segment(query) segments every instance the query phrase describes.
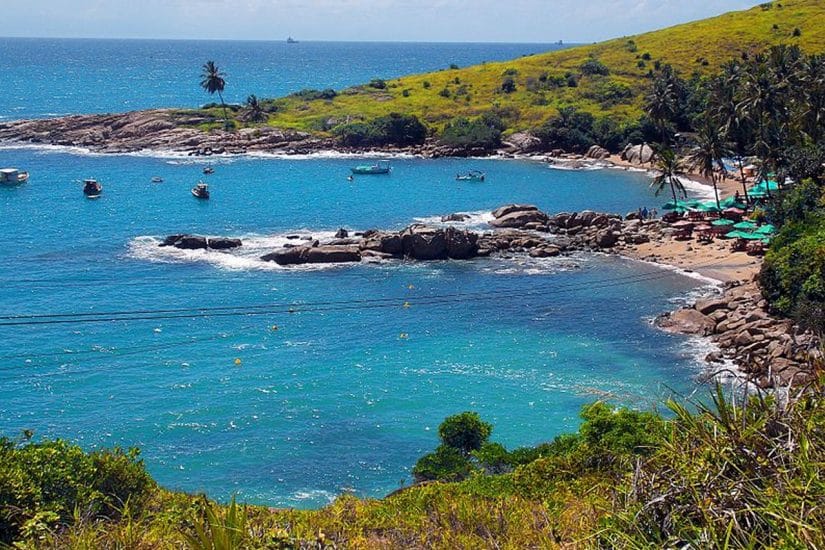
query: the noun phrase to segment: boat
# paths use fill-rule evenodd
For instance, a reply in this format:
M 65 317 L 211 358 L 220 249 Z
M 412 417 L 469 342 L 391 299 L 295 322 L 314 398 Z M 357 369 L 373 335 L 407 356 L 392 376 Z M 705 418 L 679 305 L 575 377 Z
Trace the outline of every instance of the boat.
M 288 37 L 286 41 L 288 45 L 289 44 L 294 44 L 298 43 L 298 41 L 294 39 L 290 36 L 291 37 Z
M 154 183 L 161 183 L 165 180 L 161 177 L 159 176 L 154 176 L 151 178 L 151 182 Z
M 472 170 L 465 174 L 456 174 L 456 181 L 477 181 L 481 182 L 485 181 L 485 173 L 481 171 L 477 170 Z
M 27 181 L 29 177 L 28 172 L 22 171 L 15 168 L 5 168 L 0 170 L 0 184 L 7 185 L 15 185 L 23 183 Z
M 352 173 L 358 175 L 390 174 L 391 168 L 389 161 L 379 161 L 371 165 L 361 165 L 351 168 Z
M 208 185 L 203 182 L 199 182 L 195 187 L 190 190 L 193 196 L 199 199 L 210 199 L 210 193 L 208 189 Z
M 210 166 L 208 166 L 203 169 L 203 174 L 207 175 L 212 174 L 213 174 L 215 170 Z
M 100 197 L 102 193 L 102 185 L 94 179 L 87 179 L 82 183 L 84 183 L 83 192 L 86 197 L 90 199 L 94 199 Z

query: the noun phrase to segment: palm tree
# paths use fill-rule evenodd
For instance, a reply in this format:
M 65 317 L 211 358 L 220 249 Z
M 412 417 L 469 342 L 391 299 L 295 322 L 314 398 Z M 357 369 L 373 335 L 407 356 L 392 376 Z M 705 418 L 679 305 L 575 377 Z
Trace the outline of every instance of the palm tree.
M 667 132 L 668 124 L 672 119 L 676 113 L 678 100 L 677 91 L 673 83 L 670 79 L 659 77 L 654 81 L 652 89 L 645 99 L 645 103 L 644 110 L 659 130 L 661 138 L 661 147 L 666 148 L 668 144 Z
M 247 97 L 245 104 L 245 108 L 244 119 L 253 122 L 258 122 L 266 120 L 267 116 L 256 95 L 252 94 Z
M 714 125 L 711 120 L 706 120 L 704 124 L 700 127 L 696 137 L 696 144 L 688 157 L 688 161 L 692 169 L 698 170 L 701 175 L 710 180 L 713 186 L 717 208 L 721 209 L 717 184 L 716 168 L 724 174 L 726 170 L 723 160 L 730 152 L 728 145 L 723 138 L 721 130 Z
M 201 87 L 211 95 L 215 93 L 219 95 L 220 100 L 223 110 L 225 121 L 225 127 L 229 126 L 228 116 L 225 103 L 222 96 L 226 83 L 223 75 L 213 61 L 208 61 L 202 66 Z
M 664 149 L 657 153 L 655 168 L 658 173 L 654 178 L 650 186 L 654 189 L 654 193 L 657 197 L 666 187 L 670 187 L 675 205 L 677 201 L 677 189 L 683 197 L 687 196 L 685 188 L 678 176 L 684 174 L 685 170 L 682 162 L 671 149 Z

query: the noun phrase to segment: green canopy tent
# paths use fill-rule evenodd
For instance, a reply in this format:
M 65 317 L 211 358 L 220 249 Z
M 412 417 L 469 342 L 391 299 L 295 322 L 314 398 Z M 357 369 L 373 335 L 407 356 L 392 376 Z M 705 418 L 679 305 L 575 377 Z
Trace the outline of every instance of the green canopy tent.
M 699 203 L 695 208 L 700 211 L 705 212 L 720 212 L 721 210 L 714 201 L 709 202 Z
M 737 223 L 733 225 L 733 228 L 739 230 L 744 230 L 751 231 L 757 228 L 757 223 L 747 220 L 742 221 Z
M 763 240 L 766 236 L 743 231 L 736 230 L 730 232 L 725 235 L 726 238 L 740 238 L 750 240 Z
M 770 224 L 765 224 L 754 231 L 754 233 L 760 235 L 764 236 L 768 236 L 773 235 L 776 231 L 776 227 Z
M 746 206 L 742 200 L 737 200 L 735 196 L 731 196 L 721 201 L 720 204 L 723 209 L 730 208 L 736 208 L 744 210 L 746 209 Z
M 779 188 L 779 184 L 775 181 L 769 180 L 767 181 L 763 181 L 751 187 L 748 191 L 749 196 L 766 196 L 769 191 L 777 191 Z
M 730 226 L 734 225 L 735 222 L 732 220 L 724 218 L 720 218 L 722 219 L 715 220 L 711 222 L 711 225 L 714 226 L 719 227 Z

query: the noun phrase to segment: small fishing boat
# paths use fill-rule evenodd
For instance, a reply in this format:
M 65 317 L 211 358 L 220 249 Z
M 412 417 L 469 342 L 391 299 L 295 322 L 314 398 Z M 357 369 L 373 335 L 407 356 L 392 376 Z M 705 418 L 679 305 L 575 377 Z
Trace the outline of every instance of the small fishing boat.
M 210 193 L 208 189 L 208 185 L 200 181 L 196 186 L 191 189 L 191 192 L 193 196 L 199 199 L 210 199 Z
M 22 171 L 15 168 L 5 168 L 0 170 L 0 184 L 7 185 L 15 185 L 23 183 L 27 181 L 29 177 L 28 172 Z
M 210 166 L 208 166 L 203 169 L 203 174 L 207 175 L 212 174 L 213 174 L 215 170 Z
M 391 170 L 391 167 L 389 161 L 377 161 L 376 163 L 369 165 L 361 165 L 351 168 L 352 173 L 358 175 L 366 175 L 389 174 Z
M 485 181 L 485 173 L 478 170 L 472 170 L 465 174 L 456 174 L 456 181 L 477 181 L 481 182 Z
M 95 199 L 100 197 L 102 193 L 102 185 L 94 179 L 87 179 L 82 183 L 84 183 L 83 192 L 86 197 L 90 199 Z
M 151 178 L 151 182 L 154 183 L 161 183 L 165 180 L 161 177 L 159 176 L 154 176 Z
M 293 38 L 291 36 L 286 39 L 287 44 L 296 44 L 299 42 Z

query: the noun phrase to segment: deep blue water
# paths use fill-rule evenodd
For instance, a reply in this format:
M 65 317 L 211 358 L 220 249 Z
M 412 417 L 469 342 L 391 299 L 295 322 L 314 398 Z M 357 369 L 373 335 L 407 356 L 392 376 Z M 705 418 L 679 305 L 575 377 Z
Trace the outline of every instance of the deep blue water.
M 276 97 L 307 88 L 341 88 L 366 82 L 374 78 L 387 78 L 447 68 L 452 63 L 463 66 L 489 61 L 505 60 L 562 47 L 544 44 L 450 44 L 315 42 L 211 41 L 47 39 L 0 38 L 0 70 L 3 92 L 0 96 L 0 120 L 84 113 L 117 112 L 155 107 L 194 107 L 214 100 L 199 87 L 201 67 L 206 60 L 214 60 L 226 75 L 225 99 L 229 102 L 242 102 L 250 93 L 261 97 Z
M 213 158 L 212 200 L 202 204 L 188 194 L 205 164 L 184 158 L 89 155 L 74 151 L 0 148 L 0 166 L 16 166 L 32 172 L 28 184 L 0 190 L 0 434 L 13 436 L 28 428 L 43 436 L 68 438 L 87 447 L 140 445 L 150 472 L 166 487 L 273 505 L 318 506 L 347 488 L 361 495 L 380 496 L 409 480 L 409 467 L 437 444 L 436 427 L 446 415 L 473 409 L 495 424 L 494 439 L 508 446 L 531 445 L 577 428 L 579 407 L 600 397 L 648 409 L 671 391 L 691 392 L 699 369 L 695 344 L 654 330 L 647 320 L 697 288 L 698 281 L 618 258 L 594 256 L 540 260 L 482 259 L 473 262 L 389 263 L 288 270 L 257 259 L 286 241 L 287 234 L 322 236 L 339 229 L 396 228 L 456 211 L 475 212 L 472 224 L 483 227 L 484 213 L 506 202 L 530 202 L 548 211 L 591 209 L 625 212 L 656 203 L 642 174 L 612 171 L 562 172 L 537 162 L 395 159 L 393 175 L 345 181 L 348 170 L 358 160 L 342 158 Z M 232 99 L 252 91 L 268 95 L 306 87 L 340 86 L 382 76 L 529 52 L 528 46 L 255 44 L 245 43 L 48 41 L 3 40 L 1 115 L 13 117 L 201 103 L 196 80 L 200 60 L 213 57 L 229 70 Z M 9 326 L 7 317 L 43 313 L 106 313 L 237 307 L 197 316 L 190 310 L 176 318 L 102 322 Z M 243 237 L 245 245 L 237 254 L 186 252 L 157 248 L 158 238 L 181 231 Z M 100 200 L 84 199 L 78 179 L 96 177 L 105 185 Z M 475 167 L 488 172 L 485 184 L 456 184 L 454 174 Z M 274 49 L 271 60 L 256 56 L 265 46 Z M 140 75 L 151 75 L 144 89 L 134 84 Z

